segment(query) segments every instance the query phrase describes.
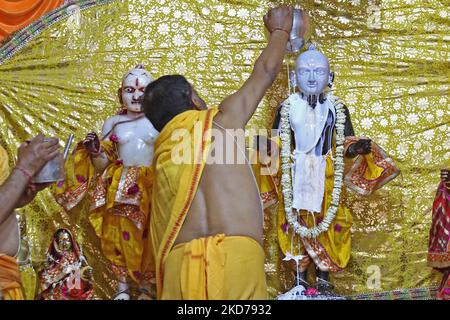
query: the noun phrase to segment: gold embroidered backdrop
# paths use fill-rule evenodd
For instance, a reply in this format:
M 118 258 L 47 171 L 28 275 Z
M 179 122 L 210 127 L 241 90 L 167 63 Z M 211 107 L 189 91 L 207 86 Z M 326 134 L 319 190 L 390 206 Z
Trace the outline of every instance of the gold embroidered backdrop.
M 284 2 L 299 4 L 308 11 L 315 29 L 312 39 L 329 58 L 336 77 L 334 91 L 348 104 L 357 134 L 372 137 L 391 155 L 402 170 L 402 175 L 369 199 L 351 195 L 347 200 L 354 214 L 352 259 L 347 269 L 333 278 L 339 293 L 346 294 L 437 285 L 437 275 L 426 266 L 426 254 L 432 202 L 438 179 L 438 169 L 450 163 L 450 141 L 448 97 L 448 10 L 443 1 L 433 0 L 343 0 L 337 1 L 309 0 Z M 103 120 L 118 109 L 116 93 L 123 73 L 139 62 L 143 62 L 155 77 L 176 73 L 185 74 L 209 105 L 216 105 L 224 97 L 239 88 L 251 71 L 254 62 L 265 43 L 262 17 L 268 7 L 282 1 L 252 0 L 236 1 L 202 0 L 195 1 L 169 0 L 141 1 L 78 1 L 82 10 L 86 3 L 97 4 L 84 11 L 72 6 L 70 15 L 48 27 L 9 59 L 0 64 L 0 141 L 13 157 L 19 142 L 40 132 L 64 139 L 72 132 L 81 140 L 89 130 L 100 130 Z M 33 244 L 32 255 L 35 263 L 42 261 L 51 236 L 56 227 L 69 223 L 78 237 L 90 262 L 94 266 L 99 298 L 111 296 L 111 276 L 99 251 L 92 230 L 86 223 L 86 215 L 65 216 L 48 193 L 43 193 L 33 204 L 22 210 L 28 220 L 28 236 Z M 282 271 L 272 226 L 274 209 L 268 211 L 266 219 L 269 287 L 272 297 L 292 284 L 292 278 Z M 250 127 L 270 127 L 275 108 L 287 95 L 286 69 L 284 69 L 251 121 Z M 381 277 L 380 287 L 374 277 L 379 271 Z M 66 5 L 58 14 L 63 15 L 69 11 Z M 6 52 L 5 46 L 0 52 L 0 62 Z

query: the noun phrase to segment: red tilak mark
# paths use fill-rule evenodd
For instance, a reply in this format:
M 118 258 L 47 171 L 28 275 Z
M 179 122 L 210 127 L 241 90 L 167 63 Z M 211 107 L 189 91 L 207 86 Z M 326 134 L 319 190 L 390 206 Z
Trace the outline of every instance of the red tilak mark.
M 136 86 L 139 87 L 139 78 L 136 78 Z

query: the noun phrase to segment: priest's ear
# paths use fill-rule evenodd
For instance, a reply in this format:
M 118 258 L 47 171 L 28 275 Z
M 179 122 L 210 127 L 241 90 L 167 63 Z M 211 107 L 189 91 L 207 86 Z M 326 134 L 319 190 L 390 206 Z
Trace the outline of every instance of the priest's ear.
M 328 86 L 331 88 L 333 85 L 334 80 L 335 76 L 335 73 L 334 72 L 330 72 L 329 77 L 329 81 Z
M 208 108 L 204 100 L 198 95 L 197 91 L 193 88 L 192 89 L 192 94 L 191 101 L 192 99 L 193 108 L 197 110 L 204 110 L 208 109 Z

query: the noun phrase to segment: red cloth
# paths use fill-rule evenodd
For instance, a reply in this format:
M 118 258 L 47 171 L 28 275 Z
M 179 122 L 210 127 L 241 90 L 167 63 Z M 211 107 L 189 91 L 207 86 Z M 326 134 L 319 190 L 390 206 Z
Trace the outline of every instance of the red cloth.
M 439 186 L 433 205 L 432 224 L 430 230 L 428 257 L 428 265 L 437 269 L 441 269 L 450 268 L 450 196 L 449 189 L 448 191 L 443 182 Z
M 437 300 L 450 300 L 450 269 L 447 269 L 443 274 L 443 278 L 437 294 L 436 297 Z

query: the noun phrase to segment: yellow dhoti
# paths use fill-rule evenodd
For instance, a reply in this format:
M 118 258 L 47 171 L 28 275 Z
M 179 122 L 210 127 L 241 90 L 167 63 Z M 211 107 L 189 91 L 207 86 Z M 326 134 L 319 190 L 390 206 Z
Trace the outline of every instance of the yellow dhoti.
M 146 247 L 149 243 L 147 239 L 148 235 L 148 222 L 150 210 L 151 190 L 153 179 L 153 170 L 148 167 L 125 167 L 120 164 L 112 164 L 107 169 L 97 183 L 91 208 L 92 213 L 89 218 L 96 233 L 101 240 L 102 250 L 107 259 L 113 263 L 113 271 L 123 279 L 129 276 L 136 282 L 150 282 L 155 275 L 149 270 L 151 251 Z
M 92 184 L 94 188 L 90 206 L 91 213 L 89 219 L 97 235 L 101 241 L 102 251 L 107 259 L 111 261 L 113 272 L 124 282 L 128 276 L 138 283 L 145 282 L 152 282 L 154 278 L 153 264 L 151 260 L 151 250 L 147 247 L 150 243 L 148 239 L 148 226 L 153 178 L 153 171 L 151 167 L 125 167 L 119 159 L 113 141 L 103 141 L 102 148 L 108 157 L 110 164 L 98 178 L 95 177 L 93 164 L 88 153 L 80 143 L 66 165 L 66 181 L 56 187 L 56 200 L 68 211 L 75 207 L 85 197 Z
M 176 245 L 167 256 L 164 265 L 164 273 L 162 299 L 179 300 L 244 300 L 267 299 L 267 291 L 264 264 L 265 255 L 261 246 L 253 238 L 234 236 L 227 237 L 222 234 L 211 237 L 196 239 L 189 242 Z
M 0 254 L 0 291 L 2 294 L 4 300 L 24 300 L 24 298 L 21 286 L 21 279 L 20 274 L 19 267 L 15 258 L 10 257 L 6 255 Z

